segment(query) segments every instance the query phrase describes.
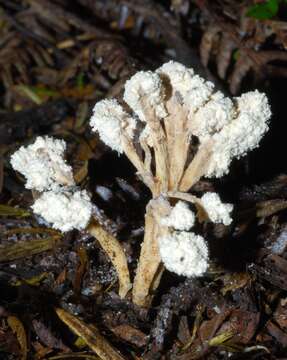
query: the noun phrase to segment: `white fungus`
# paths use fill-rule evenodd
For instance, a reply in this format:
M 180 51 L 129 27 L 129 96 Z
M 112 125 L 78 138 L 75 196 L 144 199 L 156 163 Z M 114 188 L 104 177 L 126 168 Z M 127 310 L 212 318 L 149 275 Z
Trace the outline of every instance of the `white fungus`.
M 136 114 L 137 114 L 141 121 L 145 121 L 144 108 L 146 102 L 153 108 L 157 117 L 162 118 L 166 116 L 167 114 L 164 104 L 165 96 L 165 91 L 162 80 L 159 75 L 150 71 L 140 71 L 133 76 L 125 83 L 124 100 Z
M 208 249 L 203 237 L 190 232 L 174 232 L 173 234 L 159 238 L 159 246 L 161 258 L 165 266 L 168 270 L 177 274 L 189 277 L 200 276 L 207 270 L 209 257 L 208 256 Z
M 171 227 L 177 230 L 187 231 L 191 229 L 194 225 L 195 221 L 195 216 L 193 212 L 191 211 L 186 203 L 182 201 L 178 201 L 174 207 L 173 207 L 169 216 L 165 217 L 161 219 L 161 224 L 165 226 Z
M 131 138 L 133 138 L 134 131 L 136 127 L 136 120 L 131 117 L 125 112 L 120 104 L 114 99 L 104 100 L 100 101 L 95 105 L 93 110 L 93 114 L 90 120 L 90 124 L 93 130 L 98 132 L 102 141 L 113 150 L 122 153 L 123 152 L 122 143 L 122 129 L 125 128 L 125 134 Z
M 231 224 L 232 220 L 230 213 L 231 213 L 233 209 L 233 205 L 228 203 L 222 203 L 217 193 L 211 192 L 207 192 L 201 197 L 202 204 L 210 220 L 215 223 L 222 223 L 227 226 Z
M 270 247 L 269 247 L 272 253 L 280 255 L 284 252 L 287 246 L 287 231 L 286 226 L 283 230 L 272 244 Z
M 255 90 L 255 91 L 247 93 L 236 99 L 238 115 L 219 132 L 214 134 L 212 137 L 214 141 L 213 152 L 206 175 L 209 177 L 220 177 L 227 173 L 231 162 L 233 158 L 238 158 L 244 155 L 249 151 L 257 147 L 261 139 L 268 129 L 268 121 L 271 116 L 271 112 L 266 95 Z
M 200 141 L 209 136 L 220 130 L 231 121 L 234 116 L 235 111 L 233 103 L 230 98 L 226 98 L 221 92 L 217 92 L 213 95 L 212 95 L 209 101 L 201 107 L 198 110 L 195 114 L 191 114 L 190 123 L 190 128 L 193 135 L 199 137 Z
M 194 71 L 177 62 L 173 61 L 169 61 L 156 70 L 157 73 L 163 77 L 163 79 L 167 77 L 170 83 L 172 92 L 175 93 L 176 91 L 180 93 L 183 99 L 190 90 L 190 84 L 194 75 Z
M 98 185 L 97 185 L 95 189 L 95 191 L 103 200 L 107 202 L 111 200 L 113 197 L 113 192 L 108 188 L 104 186 Z
M 32 206 L 33 211 L 44 218 L 47 222 L 51 223 L 53 228 L 61 230 L 63 233 L 75 229 L 82 230 L 88 225 L 92 212 L 92 205 L 86 190 L 73 192 L 67 191 L 56 192 L 52 191 L 44 192 L 35 202 Z
M 74 185 L 74 182 L 72 168 L 66 162 L 64 158 L 64 153 L 66 149 L 65 141 L 48 137 L 37 137 L 34 143 L 26 147 L 23 146 L 11 156 L 11 164 L 13 168 L 23 174 L 27 181 L 26 186 L 27 189 L 34 189 L 38 191 L 42 191 L 57 188 L 62 185 L 65 186 L 69 186 Z
M 190 112 L 194 112 L 208 100 L 213 92 L 214 86 L 211 82 L 205 80 L 199 76 L 194 74 L 193 69 L 189 69 L 183 65 L 173 61 L 170 61 L 160 67 L 157 71 L 162 77 L 166 76 L 169 80 L 172 88 L 172 94 L 179 93 L 182 98 L 184 103 L 188 108 Z

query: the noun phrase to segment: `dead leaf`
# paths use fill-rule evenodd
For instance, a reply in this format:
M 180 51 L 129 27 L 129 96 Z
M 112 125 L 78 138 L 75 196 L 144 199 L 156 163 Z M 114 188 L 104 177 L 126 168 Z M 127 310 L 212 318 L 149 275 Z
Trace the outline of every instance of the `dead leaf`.
M 0 204 L 0 216 L 4 216 L 19 217 L 28 217 L 31 215 L 30 212 L 25 209 L 18 208 L 14 207 L 8 205 Z
M 56 338 L 51 332 L 51 330 L 46 327 L 41 321 L 34 319 L 32 322 L 33 327 L 35 332 L 43 344 L 50 348 L 62 350 L 65 352 L 69 352 L 70 350 L 61 340 Z
M 25 329 L 21 321 L 15 316 L 8 316 L 7 321 L 7 322 L 9 326 L 16 335 L 21 349 L 21 360 L 26 360 L 27 358 L 27 350 L 28 352 L 27 343 L 27 339 Z
M 45 251 L 52 250 L 59 241 L 59 236 L 54 236 L 44 239 L 39 239 L 37 238 L 32 240 L 24 241 L 19 241 L 16 243 L 3 246 L 0 247 L 0 262 L 6 262 L 22 258 L 29 257 L 33 255 L 41 253 Z
M 72 332 L 81 337 L 94 352 L 103 360 L 125 360 L 120 354 L 100 333 L 98 329 L 94 326 L 90 326 L 85 323 L 77 317 L 62 309 L 56 307 L 56 312 L 60 319 L 69 327 Z
M 73 283 L 73 285 L 75 293 L 79 293 L 80 292 L 82 280 L 85 273 L 87 269 L 89 261 L 86 249 L 84 247 L 80 247 L 77 249 L 77 253 L 80 261 L 76 271 Z
M 222 294 L 225 296 L 227 292 L 232 291 L 233 291 L 240 288 L 245 287 L 250 280 L 250 275 L 247 273 L 228 273 L 221 277 L 221 280 L 223 280 L 224 286 L 221 290 Z
M 138 329 L 127 324 L 123 324 L 115 327 L 111 329 L 114 333 L 122 339 L 140 348 L 140 347 L 144 347 L 147 344 L 148 336 Z

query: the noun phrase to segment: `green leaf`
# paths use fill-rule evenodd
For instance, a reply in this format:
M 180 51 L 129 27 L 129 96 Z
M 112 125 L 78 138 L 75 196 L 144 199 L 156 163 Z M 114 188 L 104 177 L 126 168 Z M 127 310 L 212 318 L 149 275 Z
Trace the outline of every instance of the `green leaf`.
M 76 78 L 76 82 L 77 86 L 79 89 L 83 89 L 84 87 L 85 82 L 84 80 L 84 76 L 85 76 L 83 72 L 80 72 Z
M 279 4 L 280 0 L 267 0 L 266 2 L 254 5 L 249 8 L 246 14 L 246 16 L 252 17 L 256 19 L 263 20 L 272 18 L 277 15 L 279 7 Z

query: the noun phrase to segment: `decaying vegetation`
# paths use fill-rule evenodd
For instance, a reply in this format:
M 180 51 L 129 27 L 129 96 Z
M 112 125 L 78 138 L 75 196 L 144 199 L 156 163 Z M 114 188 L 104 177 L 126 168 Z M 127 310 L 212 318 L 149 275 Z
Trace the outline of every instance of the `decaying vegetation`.
M 1 294 L 0 357 L 4 359 L 214 359 L 285 359 L 287 343 L 286 306 L 286 228 L 287 186 L 284 154 L 285 124 L 284 93 L 286 86 L 286 1 L 183 0 L 179 1 L 134 1 L 0 0 L 0 228 L 0 278 Z M 210 81 L 227 96 L 257 89 L 267 93 L 273 114 L 269 130 L 260 148 L 233 164 L 228 175 L 216 180 L 204 177 L 182 189 L 175 189 L 183 202 L 192 195 L 199 199 L 207 192 L 220 194 L 223 203 L 233 203 L 233 222 L 229 224 L 202 222 L 200 233 L 208 241 L 210 262 L 208 270 L 201 278 L 184 278 L 170 272 L 157 271 L 159 276 L 145 292 L 143 301 L 133 301 L 130 285 L 119 292 L 118 271 L 100 240 L 116 240 L 124 255 L 132 281 L 139 266 L 140 246 L 144 238 L 144 219 L 147 207 L 154 212 L 150 178 L 143 183 L 128 159 L 111 151 L 90 128 L 89 121 L 95 103 L 105 98 L 116 98 L 121 101 L 127 79 L 140 70 L 154 70 L 171 59 L 193 68 L 195 73 Z M 31 206 L 38 195 L 24 188 L 25 179 L 10 166 L 11 155 L 20 147 L 33 143 L 37 135 L 65 139 L 67 163 L 72 166 L 75 185 L 91 194 L 94 222 L 88 230 L 60 232 L 31 211 Z M 156 173 L 153 147 L 142 141 L 143 164 L 150 167 L 152 179 Z M 173 208 L 176 197 L 166 197 Z M 193 155 L 198 145 L 195 140 L 191 150 Z M 149 257 L 146 269 L 153 271 Z M 155 198 L 164 191 L 154 189 Z M 177 186 L 182 179 L 172 179 Z M 147 212 L 146 222 L 151 221 Z

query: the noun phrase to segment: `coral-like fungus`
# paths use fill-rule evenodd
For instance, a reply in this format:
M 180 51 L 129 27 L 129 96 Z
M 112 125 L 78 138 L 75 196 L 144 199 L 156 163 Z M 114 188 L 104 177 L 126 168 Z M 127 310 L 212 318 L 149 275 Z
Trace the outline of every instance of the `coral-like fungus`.
M 204 274 L 208 265 L 208 250 L 205 241 L 201 235 L 195 233 L 196 223 L 203 215 L 212 222 L 228 225 L 233 221 L 230 215 L 233 208 L 232 204 L 223 204 L 217 193 L 206 193 L 200 199 L 188 192 L 201 177 L 220 177 L 228 173 L 232 159 L 241 157 L 251 150 L 257 147 L 261 139 L 268 129 L 268 121 L 271 115 L 267 97 L 256 90 L 233 99 L 228 98 L 214 88 L 213 84 L 205 80 L 181 64 L 171 61 L 154 71 L 140 71 L 126 82 L 123 99 L 130 109 L 129 114 L 114 100 L 103 100 L 96 104 L 91 122 L 92 129 L 98 131 L 102 140 L 113 149 L 125 154 L 137 169 L 137 174 L 152 192 L 152 198 L 147 206 L 145 222 L 145 234 L 133 287 L 133 301 L 140 305 L 147 306 L 150 300 L 150 293 L 159 284 L 162 262 L 168 270 L 187 276 L 198 276 Z M 189 208 L 187 202 L 192 203 L 193 209 Z

